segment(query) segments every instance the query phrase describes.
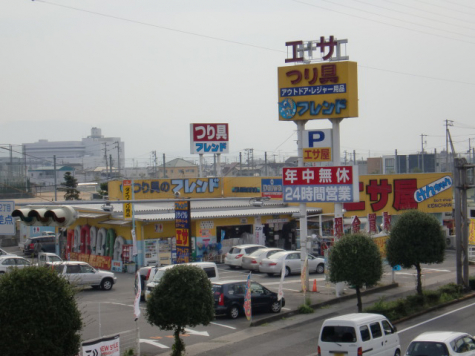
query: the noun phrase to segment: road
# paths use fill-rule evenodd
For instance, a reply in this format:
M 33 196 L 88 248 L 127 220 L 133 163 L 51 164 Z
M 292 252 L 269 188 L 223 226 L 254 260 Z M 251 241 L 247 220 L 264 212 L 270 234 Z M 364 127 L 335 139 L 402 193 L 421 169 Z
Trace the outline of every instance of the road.
M 87 340 L 97 338 L 101 335 L 111 335 L 119 333 L 129 338 L 134 338 L 136 327 L 133 315 L 133 282 L 134 276 L 130 274 L 117 274 L 119 280 L 112 291 L 108 292 L 86 289 L 78 294 L 78 300 L 85 322 L 85 327 L 83 331 L 83 340 Z M 308 354 L 316 343 L 316 330 L 319 330 L 319 322 L 323 321 L 327 316 L 320 318 L 314 314 L 312 327 L 305 327 L 299 331 L 300 327 L 283 326 L 272 332 L 272 338 L 267 335 L 262 335 L 259 344 L 264 356 L 264 350 L 273 350 L 277 352 L 294 348 L 301 349 L 300 355 Z M 250 329 L 248 320 L 243 317 L 233 320 L 223 316 L 217 316 L 215 321 L 207 326 L 198 326 L 183 336 L 188 349 L 193 344 L 201 343 L 205 341 L 227 339 L 240 332 L 246 333 Z M 143 314 L 138 323 L 141 341 L 141 354 L 146 355 L 155 355 L 169 352 L 173 342 L 172 331 L 162 331 L 146 322 L 145 315 L 146 302 L 142 302 L 141 307 Z M 301 292 L 300 275 L 293 275 L 285 279 L 284 288 L 286 303 L 284 310 L 295 310 L 303 303 L 304 299 Z M 445 262 L 439 265 L 425 266 L 423 281 L 427 282 L 449 274 L 454 275 L 455 271 L 454 254 L 449 253 Z M 319 300 L 333 298 L 335 294 L 332 285 L 325 283 L 325 276 L 318 274 L 310 274 L 311 286 L 316 279 L 319 293 L 306 293 L 314 302 Z M 223 265 L 219 265 L 220 280 L 246 279 L 248 272 L 241 270 L 231 270 Z M 278 276 L 270 277 L 265 274 L 253 273 L 252 278 L 272 290 L 277 291 L 280 279 Z M 394 275 L 397 283 L 414 285 L 414 276 L 413 271 L 402 270 Z M 340 305 L 328 307 L 330 311 L 334 309 L 334 314 L 356 312 L 356 302 L 349 302 L 347 308 Z M 273 314 L 261 313 L 253 316 L 254 320 L 268 317 Z M 393 277 L 387 267 L 384 279 L 388 280 Z M 274 325 L 280 326 L 282 322 L 275 322 Z M 257 328 L 264 328 L 269 327 L 265 325 Z M 253 338 L 252 345 L 256 345 Z
M 208 326 L 198 326 L 183 336 L 187 349 L 187 355 L 242 355 L 246 354 L 273 355 L 311 355 L 316 352 L 317 334 L 324 319 L 335 315 L 356 312 L 356 300 L 329 306 L 311 315 L 301 315 L 270 323 L 257 327 L 250 327 L 247 319 L 243 317 L 233 320 L 220 315 Z M 82 335 L 83 342 L 103 336 L 121 334 L 121 342 L 132 347 L 135 341 L 137 326 L 140 334 L 141 355 L 150 355 L 169 354 L 173 341 L 172 331 L 162 331 L 146 322 L 146 302 L 141 303 L 142 316 L 134 323 L 133 307 L 134 295 L 133 288 L 135 275 L 117 273 L 118 281 L 111 291 L 94 290 L 87 287 L 76 295 L 83 318 L 84 324 Z M 446 260 L 442 264 L 424 266 L 423 284 L 431 284 L 443 281 L 455 282 L 455 257 L 453 251 L 447 251 Z M 294 275 L 286 278 L 284 285 L 286 304 L 285 310 L 294 310 L 303 303 L 304 298 L 301 292 L 300 275 Z M 319 293 L 306 293 L 313 303 L 335 298 L 335 293 L 332 285 L 325 282 L 325 275 L 310 274 L 310 286 L 316 279 Z M 415 289 L 414 271 L 406 270 L 395 272 L 394 276 L 387 265 L 383 279 L 388 284 L 394 278 L 400 285 Z M 220 280 L 246 279 L 248 272 L 241 270 L 231 270 L 223 265 L 219 265 Z M 428 326 L 426 324 L 407 331 L 402 331 L 413 324 L 398 325 L 404 352 L 407 344 L 416 334 Z M 278 276 L 270 277 L 265 274 L 253 273 L 252 278 L 272 290 L 277 291 L 280 279 Z M 253 320 L 264 319 L 274 314 L 264 313 L 253 315 Z M 363 303 L 367 305 L 377 300 L 381 296 L 365 297 Z M 475 333 L 475 329 L 471 331 L 461 326 L 460 330 Z M 347 289 L 344 294 L 351 294 L 355 291 Z M 450 325 L 457 325 L 451 321 Z M 227 345 L 222 348 L 218 345 Z

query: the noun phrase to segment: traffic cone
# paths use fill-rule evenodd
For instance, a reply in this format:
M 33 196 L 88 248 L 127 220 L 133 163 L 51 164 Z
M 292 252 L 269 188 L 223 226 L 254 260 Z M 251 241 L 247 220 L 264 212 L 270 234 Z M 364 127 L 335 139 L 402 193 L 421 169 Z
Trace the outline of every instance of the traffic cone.
M 317 292 L 317 282 L 315 278 L 314 280 L 312 292 Z

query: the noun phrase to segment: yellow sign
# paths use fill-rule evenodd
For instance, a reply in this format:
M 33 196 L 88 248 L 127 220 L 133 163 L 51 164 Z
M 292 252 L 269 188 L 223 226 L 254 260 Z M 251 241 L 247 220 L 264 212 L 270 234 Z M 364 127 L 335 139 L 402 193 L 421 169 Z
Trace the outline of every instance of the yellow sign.
M 278 67 L 278 87 L 279 121 L 291 121 L 338 118 L 358 117 L 357 63 L 348 61 L 328 62 L 313 64 Z
M 131 180 L 124 180 L 123 183 L 123 200 L 132 200 L 132 185 Z M 132 210 L 132 204 L 130 203 L 124 203 L 123 206 L 123 213 L 124 219 L 131 218 L 133 213 Z
M 475 245 L 475 219 L 470 219 L 469 230 L 469 245 Z
M 306 162 L 331 162 L 332 160 L 331 151 L 331 147 L 317 147 L 313 148 L 303 148 L 303 161 Z

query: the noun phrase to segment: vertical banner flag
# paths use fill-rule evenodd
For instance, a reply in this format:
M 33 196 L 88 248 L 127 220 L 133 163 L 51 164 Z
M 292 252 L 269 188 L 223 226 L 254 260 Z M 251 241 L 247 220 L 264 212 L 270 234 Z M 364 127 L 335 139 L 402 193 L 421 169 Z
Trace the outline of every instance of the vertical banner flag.
M 140 308 L 141 288 L 141 280 L 139 271 L 138 270 L 136 275 L 137 287 L 137 291 L 134 302 L 134 311 L 135 321 L 137 321 L 140 316 L 141 313 Z
M 283 292 L 283 283 L 285 276 L 285 255 L 283 259 L 282 266 L 281 277 L 278 292 L 278 301 L 280 301 L 283 297 L 284 293 Z
M 246 317 L 249 321 L 252 319 L 251 299 L 251 274 L 250 272 L 247 278 L 245 294 L 244 305 L 244 309 Z
M 137 249 L 137 245 L 135 229 L 132 229 L 131 232 L 132 237 L 133 241 L 133 250 L 132 255 L 135 256 L 138 254 Z
M 121 356 L 120 349 L 120 335 L 116 335 L 111 337 L 104 337 L 100 339 L 88 342 L 82 343 L 82 356 Z
M 308 266 L 308 256 L 307 256 L 304 262 L 301 274 L 301 281 L 302 289 L 304 294 L 306 293 L 307 289 L 306 284 L 307 286 L 306 279 L 307 272 Z
M 127 201 L 132 200 L 132 181 L 130 180 L 123 180 L 122 184 L 123 192 L 123 200 Z M 124 219 L 127 219 L 132 218 L 132 204 L 130 203 L 124 203 L 123 206 L 123 215 Z

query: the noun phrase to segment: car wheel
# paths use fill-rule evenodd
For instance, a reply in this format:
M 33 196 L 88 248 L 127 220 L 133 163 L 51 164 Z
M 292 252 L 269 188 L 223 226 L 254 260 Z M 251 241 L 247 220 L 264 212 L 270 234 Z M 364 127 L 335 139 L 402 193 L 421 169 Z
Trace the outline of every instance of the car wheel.
M 113 283 L 111 279 L 107 278 L 101 282 L 101 287 L 102 289 L 107 291 L 112 289 Z
M 395 352 L 394 356 L 400 356 L 401 354 L 399 349 L 398 348 Z
M 291 273 L 291 271 L 289 267 L 286 267 L 285 270 L 285 275 L 283 276 L 288 277 Z
M 274 273 L 267 273 L 267 275 L 271 277 L 274 276 Z
M 319 264 L 318 266 L 317 264 L 316 273 L 320 274 L 324 273 L 324 264 Z
M 281 310 L 281 303 L 278 301 L 276 301 L 272 303 L 271 308 L 271 312 L 275 313 L 279 313 Z
M 239 316 L 240 312 L 238 306 L 235 306 L 235 305 L 231 307 L 228 312 L 228 316 L 233 319 L 235 319 Z

